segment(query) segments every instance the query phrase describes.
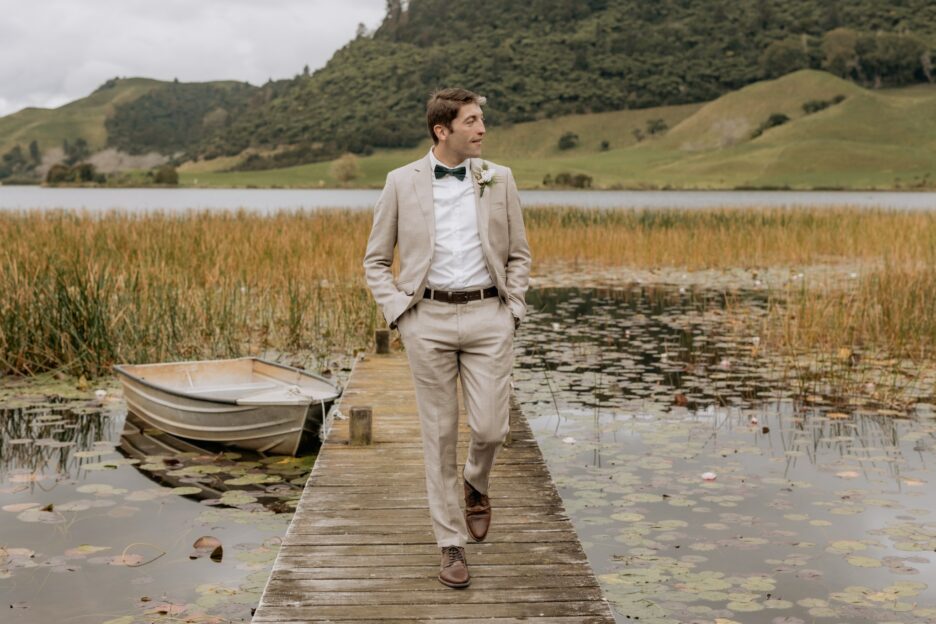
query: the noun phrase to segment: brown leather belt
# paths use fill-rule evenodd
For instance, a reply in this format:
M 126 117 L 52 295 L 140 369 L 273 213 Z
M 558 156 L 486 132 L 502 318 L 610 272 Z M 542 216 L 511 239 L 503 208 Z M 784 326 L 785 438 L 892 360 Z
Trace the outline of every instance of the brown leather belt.
M 448 303 L 466 303 L 470 301 L 497 296 L 499 291 L 495 285 L 488 288 L 468 291 L 450 291 L 434 290 L 427 287 L 424 292 L 423 298 L 431 299 Z

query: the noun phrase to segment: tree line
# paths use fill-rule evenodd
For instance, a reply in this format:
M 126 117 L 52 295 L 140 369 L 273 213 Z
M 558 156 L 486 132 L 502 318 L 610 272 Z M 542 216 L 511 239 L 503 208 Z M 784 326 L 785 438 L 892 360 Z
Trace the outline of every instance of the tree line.
M 366 154 L 376 148 L 411 147 L 428 135 L 422 113 L 428 94 L 438 87 L 458 85 L 487 95 L 486 117 L 492 125 L 516 123 L 562 115 L 707 101 L 761 79 L 771 78 L 802 68 L 822 69 L 872 88 L 933 81 L 933 44 L 936 39 L 936 3 L 925 0 L 530 0 L 520 3 L 486 0 L 455 4 L 446 0 L 387 0 L 386 18 L 374 32 L 359 27 L 356 38 L 337 51 L 323 68 L 255 87 L 240 82 L 222 86 L 172 83 L 119 107 L 107 122 L 109 144 L 132 153 L 154 150 L 188 159 L 237 154 L 248 148 L 281 148 L 273 155 L 253 155 L 240 166 L 257 170 L 331 159 L 345 153 Z

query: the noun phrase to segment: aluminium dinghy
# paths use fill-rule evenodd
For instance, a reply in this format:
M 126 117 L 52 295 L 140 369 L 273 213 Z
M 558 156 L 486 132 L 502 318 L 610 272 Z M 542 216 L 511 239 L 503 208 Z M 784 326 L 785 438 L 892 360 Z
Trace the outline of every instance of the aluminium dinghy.
M 115 365 L 114 369 L 122 384 L 128 409 L 150 425 L 172 435 L 189 440 L 216 442 L 266 453 L 296 455 L 303 441 L 316 438 L 328 410 L 340 394 L 340 389 L 325 378 L 296 368 L 254 357 L 232 359 L 129 365 Z

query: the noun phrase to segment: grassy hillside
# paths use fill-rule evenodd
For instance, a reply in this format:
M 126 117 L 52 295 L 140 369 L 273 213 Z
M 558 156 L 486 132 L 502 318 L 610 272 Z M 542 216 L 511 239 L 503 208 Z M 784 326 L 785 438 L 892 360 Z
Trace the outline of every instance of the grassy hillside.
M 265 104 L 235 118 L 219 137 L 213 153 L 232 154 L 248 146 L 268 150 L 284 143 L 320 142 L 323 146 L 293 163 L 309 162 L 345 151 L 367 153 L 370 148 L 397 149 L 415 147 L 426 135 L 422 122 L 411 115 L 435 88 L 459 85 L 488 96 L 487 118 L 499 125 L 581 114 L 709 101 L 753 83 L 807 68 L 825 70 L 862 85 L 893 87 L 931 81 L 936 45 L 936 5 L 930 0 L 907 0 L 897 3 L 884 0 L 759 0 L 753 3 L 730 0 L 532 0 L 524 3 L 489 0 L 461 3 L 438 0 L 387 0 L 386 18 L 374 33 L 362 33 L 335 53 L 323 68 L 278 90 Z M 275 168 L 276 161 L 260 163 Z
M 522 188 L 541 187 L 544 176 L 562 172 L 590 174 L 598 188 L 692 188 L 779 187 L 802 188 L 936 188 L 936 84 L 886 90 L 868 90 L 824 72 L 805 69 L 777 79 L 751 85 L 708 103 L 572 116 L 490 128 L 484 156 L 512 167 Z M 213 160 L 183 166 L 182 184 L 205 186 L 339 186 L 330 173 L 330 162 L 267 171 L 226 173 L 211 171 Z M 361 174 L 354 186 L 380 187 L 388 170 L 422 156 L 429 147 L 428 139 L 416 149 L 380 150 L 359 160 Z M 670 130 L 637 143 L 633 129 L 645 129 L 650 119 L 663 119 Z M 774 113 L 784 113 L 791 120 L 752 139 L 752 131 Z M 831 100 L 844 94 L 844 101 L 808 115 L 801 108 L 806 101 Z M 565 131 L 579 134 L 579 146 L 569 150 L 558 150 L 558 139 Z M 610 149 L 602 151 L 599 143 L 609 141 Z M 218 164 L 230 167 L 230 159 Z
M 37 140 L 41 151 L 61 146 L 65 139 L 70 141 L 79 137 L 85 138 L 92 150 L 104 149 L 107 141 L 105 118 L 112 113 L 117 105 L 130 102 L 166 82 L 143 78 L 130 78 L 117 81 L 114 87 L 100 89 L 88 96 L 54 109 L 28 108 L 0 118 L 0 153 L 4 153 L 18 143 L 24 148 L 33 140 Z

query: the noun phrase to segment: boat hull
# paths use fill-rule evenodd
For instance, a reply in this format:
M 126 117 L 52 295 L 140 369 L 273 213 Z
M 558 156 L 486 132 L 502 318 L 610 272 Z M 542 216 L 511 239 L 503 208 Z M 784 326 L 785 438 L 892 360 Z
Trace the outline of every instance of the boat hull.
M 258 403 L 247 397 L 244 405 L 235 400 L 213 400 L 190 395 L 170 387 L 163 387 L 147 381 L 138 371 L 130 372 L 128 367 L 114 367 L 122 383 L 128 409 L 148 424 L 174 436 L 194 441 L 209 441 L 271 454 L 296 455 L 304 439 L 316 437 L 326 414 L 337 396 L 325 396 L 318 400 L 282 400 L 274 404 Z M 211 380 L 217 386 L 217 377 Z

